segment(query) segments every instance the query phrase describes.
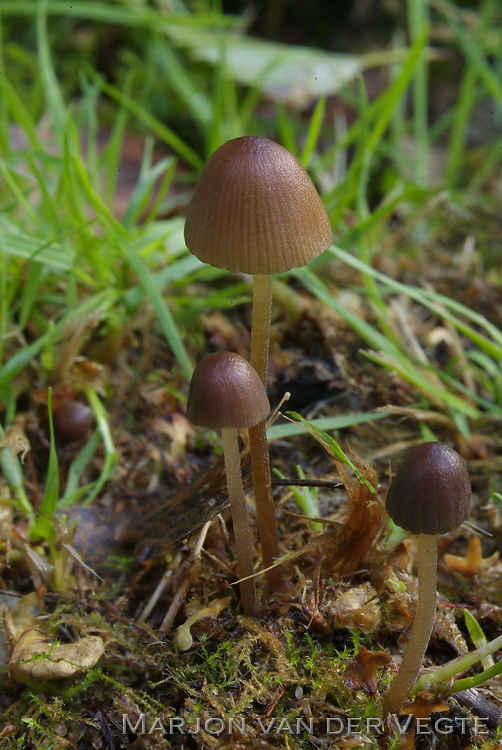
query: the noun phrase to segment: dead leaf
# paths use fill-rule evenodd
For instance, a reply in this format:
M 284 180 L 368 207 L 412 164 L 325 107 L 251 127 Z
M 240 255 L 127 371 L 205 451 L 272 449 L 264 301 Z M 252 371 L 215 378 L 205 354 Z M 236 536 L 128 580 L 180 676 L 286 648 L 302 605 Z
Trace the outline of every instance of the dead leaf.
M 336 627 L 353 628 L 357 628 L 367 632 L 375 630 L 379 627 L 381 620 L 381 613 L 376 590 L 368 583 L 363 583 L 362 585 L 352 588 L 344 593 L 333 602 L 331 609 Z
M 93 667 L 97 662 L 104 652 L 104 642 L 99 636 L 85 636 L 72 643 L 52 645 L 44 633 L 36 627 L 24 632 L 12 648 L 9 663 L 10 674 L 17 682 L 25 682 L 33 678 L 40 679 L 57 679 L 71 676 L 84 669 Z
M 63 330 L 62 341 L 59 347 L 59 361 L 52 374 L 53 383 L 62 380 L 69 380 L 70 371 L 74 364 L 82 348 L 90 334 L 99 324 L 101 314 L 99 311 L 76 318 L 69 319 L 65 324 Z
M 436 610 L 433 629 L 434 637 L 446 642 L 459 654 L 464 654 L 468 652 L 467 644 L 456 622 L 454 611 L 443 608 L 439 606 Z
M 344 679 L 348 687 L 354 690 L 362 690 L 368 695 L 374 695 L 377 689 L 376 670 L 391 663 L 391 658 L 387 651 L 369 651 L 363 646 L 361 646 L 355 659 L 349 663 L 346 669 Z
M 411 569 L 411 561 L 410 548 L 412 544 L 411 539 L 405 539 L 389 554 L 387 564 L 393 568 L 397 568 L 407 573 L 409 573 Z
M 421 695 L 418 695 L 412 703 L 408 703 L 401 709 L 400 713 L 405 714 L 411 714 L 416 719 L 425 719 L 429 717 L 431 713 L 435 713 L 445 711 L 449 711 L 449 707 L 441 698 L 428 694 Z
M 173 412 L 168 419 L 157 417 L 153 418 L 151 425 L 156 432 L 165 436 L 171 441 L 168 452 L 168 462 L 174 466 L 180 465 L 185 458 L 187 443 L 189 437 L 194 435 L 195 431 L 187 417 L 179 412 Z
M 386 514 L 383 505 L 367 485 L 377 487 L 378 483 L 376 473 L 373 468 L 363 462 L 361 458 L 351 451 L 350 458 L 368 484 L 362 483 L 352 475 L 350 468 L 339 461 L 335 461 L 336 467 L 342 478 L 348 497 L 348 512 L 344 521 L 316 537 L 313 542 L 305 546 L 303 554 L 313 556 L 321 565 L 322 574 L 325 578 L 333 575 L 334 571 L 340 575 L 348 575 L 360 569 L 383 530 Z
M 4 627 L 8 641 L 12 645 L 21 635 L 25 631 L 35 626 L 37 622 L 37 618 L 41 613 L 39 600 L 36 593 L 32 592 L 19 598 L 9 609 L 5 608 L 3 610 Z
M 359 74 L 363 67 L 363 58 L 351 55 L 327 52 L 297 45 L 287 45 L 272 41 L 233 34 L 226 34 L 224 47 L 226 69 L 239 83 L 260 88 L 265 95 L 276 101 L 285 102 L 294 107 L 302 109 L 321 96 L 335 93 Z M 221 64 L 222 34 L 194 25 L 187 27 L 177 24 L 166 27 L 173 42 L 187 49 L 196 59 L 215 64 Z
M 208 336 L 208 343 L 216 349 L 221 349 L 234 352 L 246 357 L 249 351 L 250 342 L 249 329 L 245 328 L 243 324 L 230 317 L 229 317 L 218 311 L 212 311 L 212 312 L 201 316 L 201 323 L 206 331 Z
M 100 636 L 85 636 L 74 642 L 65 644 L 51 643 L 50 638 L 39 625 L 38 618 L 40 612 L 39 601 L 34 592 L 21 598 L 11 610 L 4 609 L 4 627 L 10 646 L 8 665 L 12 678 L 19 682 L 25 682 L 31 678 L 46 679 L 56 679 L 70 676 L 83 669 L 93 667 L 104 652 L 104 644 Z
M 24 431 L 24 426 L 25 418 L 18 414 L 13 424 L 6 428 L 0 439 L 0 448 L 8 447 L 10 449 L 12 457 L 19 455 L 22 463 L 26 455 L 30 450 L 30 443 Z

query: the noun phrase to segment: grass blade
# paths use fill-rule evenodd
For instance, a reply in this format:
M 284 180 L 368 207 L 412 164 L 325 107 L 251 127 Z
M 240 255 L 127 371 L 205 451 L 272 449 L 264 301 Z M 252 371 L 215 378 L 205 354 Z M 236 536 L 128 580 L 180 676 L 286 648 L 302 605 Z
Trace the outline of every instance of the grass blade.
M 310 422 L 306 420 L 296 412 L 287 412 L 291 417 L 302 425 L 306 431 L 316 439 L 334 459 L 339 461 L 348 466 L 354 473 L 360 483 L 365 485 L 373 494 L 377 491 L 366 478 L 361 473 L 357 467 L 345 453 L 339 445 L 336 440 Z
M 48 390 L 48 414 L 50 435 L 49 452 L 49 459 L 44 492 L 41 505 L 37 515 L 35 523 L 31 531 L 31 537 L 35 539 L 45 539 L 53 543 L 55 536 L 54 517 L 56 510 L 59 497 L 59 477 L 57 453 L 55 444 L 54 429 L 52 414 L 52 389 Z

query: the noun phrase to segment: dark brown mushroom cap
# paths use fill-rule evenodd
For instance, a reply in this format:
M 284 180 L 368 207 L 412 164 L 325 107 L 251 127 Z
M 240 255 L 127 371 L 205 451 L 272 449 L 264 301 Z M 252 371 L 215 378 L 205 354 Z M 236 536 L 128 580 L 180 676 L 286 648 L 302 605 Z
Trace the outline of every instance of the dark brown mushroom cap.
M 397 525 L 410 532 L 435 535 L 449 532 L 457 528 L 468 518 L 471 508 L 471 486 L 466 464 L 458 453 L 446 445 L 438 442 L 426 442 L 412 450 L 397 472 L 388 490 L 386 502 L 387 512 Z
M 265 420 L 270 411 L 270 406 L 262 381 L 250 363 L 238 354 L 227 352 L 218 352 L 209 355 L 196 366 L 190 384 L 187 405 L 187 416 L 194 425 L 216 429 L 231 427 L 236 429 L 252 427 Z
M 287 149 L 272 141 L 261 137 L 246 136 L 228 141 L 214 152 L 202 171 L 189 208 L 185 226 L 185 239 L 188 249 L 203 262 L 232 271 L 253 274 L 275 274 L 305 265 L 330 246 L 332 240 L 330 224 L 325 209 L 307 172 Z

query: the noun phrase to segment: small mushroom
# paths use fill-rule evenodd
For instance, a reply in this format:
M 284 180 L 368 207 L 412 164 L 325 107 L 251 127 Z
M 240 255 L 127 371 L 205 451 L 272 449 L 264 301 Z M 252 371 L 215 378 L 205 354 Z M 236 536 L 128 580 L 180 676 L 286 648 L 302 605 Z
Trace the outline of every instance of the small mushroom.
M 78 401 L 70 400 L 66 400 L 61 403 L 54 412 L 53 417 L 54 427 L 57 434 L 68 443 L 76 441 L 85 435 L 94 422 L 94 415 L 89 406 Z
M 427 442 L 416 447 L 402 464 L 388 490 L 386 502 L 387 511 L 394 522 L 402 528 L 418 535 L 418 596 L 416 612 L 411 632 L 399 670 L 384 699 L 383 707 L 384 715 L 397 714 L 401 709 L 417 677 L 432 631 L 435 615 L 437 579 L 437 536 L 458 528 L 469 516 L 471 508 L 471 486 L 466 464 L 459 454 L 448 446 L 438 442 Z
M 241 474 L 240 455 L 237 430 L 251 427 L 265 419 L 271 410 L 264 387 L 257 373 L 249 363 L 238 354 L 227 352 L 220 352 L 209 355 L 196 366 L 190 384 L 187 405 L 187 416 L 194 425 L 221 430 L 227 482 L 235 539 L 238 574 L 241 580 L 240 589 L 244 613 L 253 616 L 257 611 L 256 593 L 254 579 L 248 577 L 253 575 L 252 541 Z
M 323 205 L 307 172 L 289 151 L 275 142 L 262 137 L 244 136 L 226 142 L 212 154 L 201 174 L 188 211 L 185 227 L 185 239 L 188 249 L 202 261 L 220 268 L 253 275 L 253 299 L 250 360 L 265 386 L 267 377 L 272 301 L 272 274 L 280 273 L 305 265 L 330 246 L 332 241 L 330 223 Z M 280 570 L 271 566 L 278 555 L 277 523 L 272 495 L 266 426 L 263 422 L 249 430 L 253 485 L 255 496 L 259 537 L 268 583 L 275 590 L 280 584 Z

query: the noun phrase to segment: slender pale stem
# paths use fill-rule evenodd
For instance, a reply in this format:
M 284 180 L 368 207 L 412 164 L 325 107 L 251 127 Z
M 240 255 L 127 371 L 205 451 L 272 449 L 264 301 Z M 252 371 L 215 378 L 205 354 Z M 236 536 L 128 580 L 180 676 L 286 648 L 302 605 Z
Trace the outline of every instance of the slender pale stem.
M 400 668 L 393 682 L 384 699 L 383 708 L 384 716 L 398 713 L 406 700 L 416 680 L 431 635 L 435 617 L 437 576 L 437 535 L 419 534 L 418 576 L 418 598 L 416 612 L 410 636 L 405 650 Z
M 238 575 L 240 579 L 253 575 L 254 571 L 253 567 L 252 538 L 250 531 L 247 509 L 241 474 L 240 454 L 237 430 L 233 428 L 223 428 L 221 432 L 224 456 L 227 486 L 231 510 L 235 541 Z M 257 603 L 254 577 L 239 583 L 242 604 L 244 613 L 249 616 L 254 616 L 257 611 Z
M 249 429 L 249 439 L 252 470 L 252 478 L 256 507 L 258 534 L 261 550 L 264 568 L 272 566 L 279 553 L 276 513 L 273 499 L 268 444 L 264 422 Z M 272 277 L 268 275 L 254 275 L 253 280 L 253 298 L 251 340 L 251 363 L 266 387 L 268 365 L 272 302 Z M 279 568 L 273 568 L 265 573 L 268 587 L 276 591 L 282 582 Z

